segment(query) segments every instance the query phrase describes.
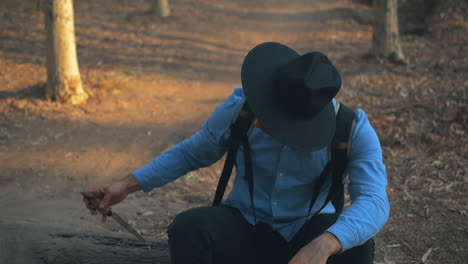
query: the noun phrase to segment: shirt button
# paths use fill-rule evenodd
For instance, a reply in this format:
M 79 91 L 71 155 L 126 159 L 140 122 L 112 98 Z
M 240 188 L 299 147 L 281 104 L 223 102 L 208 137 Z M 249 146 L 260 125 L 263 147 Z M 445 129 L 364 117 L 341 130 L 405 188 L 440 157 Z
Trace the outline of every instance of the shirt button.
M 284 174 L 283 173 L 279 173 L 279 175 L 281 178 Z
M 276 206 L 277 206 L 277 202 L 273 202 L 273 205 Z

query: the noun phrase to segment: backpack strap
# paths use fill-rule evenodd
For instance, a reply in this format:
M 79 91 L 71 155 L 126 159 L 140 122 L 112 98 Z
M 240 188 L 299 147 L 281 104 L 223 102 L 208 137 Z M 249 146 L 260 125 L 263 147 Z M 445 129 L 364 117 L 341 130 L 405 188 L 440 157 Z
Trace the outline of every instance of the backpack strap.
M 244 171 L 244 177 L 246 180 L 248 184 L 250 200 L 251 200 L 251 207 L 253 214 L 255 224 L 257 221 L 254 203 L 254 183 L 253 170 L 251 153 L 250 144 L 248 140 L 248 135 L 245 135 L 242 141 L 244 157 L 245 166 Z
M 329 192 L 322 206 L 314 215 L 318 213 L 331 201 L 336 210 L 337 213 L 341 213 L 343 208 L 344 200 L 343 175 L 347 167 L 349 151 L 351 144 L 352 133 L 354 129 L 355 119 L 353 110 L 342 104 L 337 103 L 335 110 L 336 118 L 336 127 L 334 136 L 329 147 L 329 160 L 322 172 L 312 194 L 312 198 L 309 206 L 309 210 L 306 218 L 306 222 L 311 210 L 317 199 L 321 189 L 327 177 L 331 174 L 332 182 Z
M 217 206 L 221 203 L 230 177 L 232 172 L 233 167 L 235 163 L 238 149 L 241 143 L 247 139 L 248 135 L 253 127 L 254 122 L 255 118 L 253 113 L 250 108 L 246 100 L 244 100 L 241 107 L 238 112 L 234 118 L 232 123 L 230 127 L 230 135 L 228 143 L 228 150 L 226 160 L 219 180 L 214 199 L 212 205 Z M 251 193 L 251 199 L 253 199 L 253 195 Z
M 329 149 L 330 156 L 333 169 L 332 172 L 332 185 L 329 194 L 329 202 L 330 200 L 338 213 L 341 213 L 344 205 L 344 188 L 343 177 L 347 167 L 349 158 L 349 154 L 351 147 L 352 139 L 355 123 L 355 115 L 353 110 L 340 103 L 336 118 L 336 130 Z

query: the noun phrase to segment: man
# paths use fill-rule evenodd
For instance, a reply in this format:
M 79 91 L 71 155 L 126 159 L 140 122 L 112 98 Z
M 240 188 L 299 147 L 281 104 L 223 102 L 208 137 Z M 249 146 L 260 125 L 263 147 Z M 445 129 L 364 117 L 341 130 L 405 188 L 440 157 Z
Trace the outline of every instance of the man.
M 386 175 L 379 141 L 363 110 L 355 110 L 355 123 L 347 170 L 349 177 L 349 192 L 353 203 L 339 216 L 331 203 L 323 207 L 332 180 L 326 181 L 317 198 L 310 209 L 312 191 L 329 160 L 328 147 L 335 132 L 335 108 L 337 104 L 334 98 L 341 86 L 341 78 L 337 70 L 323 53 L 313 52 L 301 56 L 291 49 L 281 44 L 269 42 L 259 45 L 249 52 L 244 61 L 241 74 L 243 87 L 235 89 L 228 99 L 214 111 L 201 130 L 125 178 L 112 184 L 100 186 L 90 190 L 102 199 L 100 207 L 105 210 L 110 206 L 123 200 L 130 193 L 141 188 L 145 193 L 193 170 L 213 164 L 223 156 L 227 149 L 231 123 L 244 102 L 247 102 L 256 118 L 255 127 L 248 136 L 250 148 L 252 171 L 254 182 L 252 193 L 246 178 L 245 145 L 239 149 L 236 162 L 237 174 L 232 191 L 226 201 L 220 206 L 210 206 L 192 209 L 178 215 L 168 229 L 170 251 L 172 263 L 288 263 L 292 264 L 359 263 L 373 263 L 374 246 L 372 237 L 376 235 L 388 219 L 389 205 L 386 193 Z M 96 213 L 91 205 L 85 200 L 89 209 Z

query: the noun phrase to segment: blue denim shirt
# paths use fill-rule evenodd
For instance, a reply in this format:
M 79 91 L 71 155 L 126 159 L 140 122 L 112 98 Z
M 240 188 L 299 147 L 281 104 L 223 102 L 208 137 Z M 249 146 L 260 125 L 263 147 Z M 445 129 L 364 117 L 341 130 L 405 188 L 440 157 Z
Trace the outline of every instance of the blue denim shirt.
M 273 228 L 281 233 L 285 239 L 290 240 L 305 222 L 307 216 L 312 193 L 320 175 L 328 160 L 328 149 L 306 152 L 284 145 L 259 128 L 254 128 L 249 137 L 252 152 L 253 172 L 255 181 L 254 192 L 255 213 L 257 220 L 269 223 Z M 336 235 L 342 246 L 342 251 L 362 244 L 379 232 L 388 219 L 390 207 L 386 192 L 387 181 L 385 167 L 382 161 L 382 152 L 378 138 L 363 110 L 356 109 L 356 123 L 353 136 L 348 168 L 349 184 L 349 191 L 352 203 L 339 217 L 336 223 L 326 230 Z M 151 162 L 133 173 L 145 192 L 168 183 L 189 172 L 212 164 L 222 158 L 227 149 L 227 142 L 230 133 L 229 127 L 244 98 L 243 88 L 236 88 L 227 100 L 216 108 L 201 130 L 156 158 Z M 249 223 L 255 224 L 247 183 L 244 177 L 244 162 L 242 146 L 237 155 L 237 173 L 232 190 L 225 202 L 239 209 Z M 331 184 L 330 180 L 325 183 L 309 217 L 313 215 L 323 204 Z M 330 202 L 320 213 L 336 212 Z

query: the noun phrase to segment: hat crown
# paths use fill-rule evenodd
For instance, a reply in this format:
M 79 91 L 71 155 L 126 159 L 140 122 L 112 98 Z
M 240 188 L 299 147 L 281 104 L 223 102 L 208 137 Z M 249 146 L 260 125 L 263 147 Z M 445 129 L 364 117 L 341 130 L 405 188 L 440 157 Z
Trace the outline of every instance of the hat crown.
M 341 78 L 337 70 L 326 56 L 319 52 L 312 52 L 298 57 L 287 64 L 281 67 L 275 72 L 273 92 L 276 100 L 281 107 L 294 118 L 300 120 L 313 118 L 317 114 L 335 97 L 341 86 Z
M 255 46 L 246 56 L 242 65 L 241 78 L 246 98 L 252 111 L 270 135 L 282 143 L 306 151 L 318 150 L 326 146 L 330 143 L 335 132 L 336 125 L 335 118 L 335 110 L 331 101 L 341 86 L 341 79 L 338 72 L 325 55 L 318 52 L 309 53 L 302 56 L 292 49 L 282 44 L 273 42 L 268 42 Z

